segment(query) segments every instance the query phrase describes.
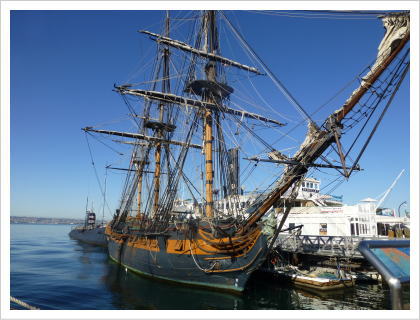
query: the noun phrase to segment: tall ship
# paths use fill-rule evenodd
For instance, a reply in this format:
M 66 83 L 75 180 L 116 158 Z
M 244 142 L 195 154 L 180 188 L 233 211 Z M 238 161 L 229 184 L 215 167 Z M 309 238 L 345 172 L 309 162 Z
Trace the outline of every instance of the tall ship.
M 144 30 L 139 31 L 156 43 L 156 56 L 153 62 L 152 80 L 139 83 L 114 84 L 114 90 L 122 97 L 129 110 L 135 130 L 127 131 L 108 130 L 91 127 L 82 128 L 88 134 L 118 136 L 116 142 L 132 146 L 131 158 L 125 171 L 126 177 L 119 206 L 105 231 L 107 238 L 110 258 L 128 269 L 143 275 L 184 284 L 236 292 L 242 292 L 250 275 L 264 263 L 285 221 L 307 172 L 314 167 L 338 169 L 347 179 L 355 171 L 359 170 L 358 159 L 350 163 L 340 142 L 341 135 L 349 129 L 355 114 L 367 119 L 372 109 L 363 114 L 360 110 L 369 102 L 368 97 L 376 93 L 375 104 L 390 102 L 409 69 L 408 50 L 403 49 L 409 39 L 409 17 L 408 13 L 388 14 L 382 18 L 386 31 L 376 60 L 364 75 L 363 80 L 346 101 L 323 121 L 317 124 L 261 59 L 223 11 L 200 11 L 185 19 L 173 19 L 167 11 L 161 33 Z M 308 129 L 303 142 L 293 155 L 285 155 L 272 141 L 281 135 L 279 130 L 287 123 L 244 101 L 240 104 L 235 94 L 235 84 L 265 76 L 292 104 L 301 116 Z M 221 30 L 232 35 L 241 56 L 251 61 L 250 65 L 227 57 L 222 53 L 222 45 L 232 46 L 233 42 L 221 41 Z M 240 178 L 254 182 L 272 177 L 263 189 L 245 201 Z M 267 226 L 267 217 L 275 214 L 274 208 L 285 205 L 279 225 Z M 324 154 L 335 152 L 342 163 L 338 166 L 331 163 Z M 173 21 L 177 29 L 186 31 L 184 39 L 173 38 Z M 389 94 L 378 94 L 380 86 L 372 87 L 379 78 Z M 265 168 L 264 164 L 280 164 L 279 173 Z M 187 20 L 192 22 L 192 28 L 184 27 Z M 285 194 L 288 200 L 282 205 Z M 257 128 L 265 130 L 263 135 Z

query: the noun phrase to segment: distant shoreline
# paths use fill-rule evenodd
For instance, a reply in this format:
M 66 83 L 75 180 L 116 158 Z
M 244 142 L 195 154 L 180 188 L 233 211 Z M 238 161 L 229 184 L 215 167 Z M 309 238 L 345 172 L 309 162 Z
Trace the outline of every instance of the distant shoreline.
M 81 224 L 67 223 L 38 223 L 22 222 L 11 222 L 11 224 L 22 225 L 79 225 Z
M 84 223 L 84 219 L 80 219 L 60 218 L 53 218 L 33 217 L 32 217 L 10 216 L 10 223 L 13 224 L 46 224 L 59 225 L 57 224 L 66 225 L 73 225 L 82 224 Z

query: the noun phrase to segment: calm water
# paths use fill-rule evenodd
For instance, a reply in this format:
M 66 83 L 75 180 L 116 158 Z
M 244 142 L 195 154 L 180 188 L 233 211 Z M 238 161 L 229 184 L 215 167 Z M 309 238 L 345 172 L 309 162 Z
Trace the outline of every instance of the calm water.
M 81 243 L 68 237 L 71 225 L 29 225 L 11 224 L 11 295 L 42 309 L 161 309 L 368 309 L 390 309 L 389 292 L 378 285 L 359 285 L 354 288 L 323 295 L 311 293 L 289 287 L 260 276 L 251 277 L 243 296 L 238 296 L 179 286 L 158 281 L 154 281 L 126 271 L 108 258 L 106 249 Z

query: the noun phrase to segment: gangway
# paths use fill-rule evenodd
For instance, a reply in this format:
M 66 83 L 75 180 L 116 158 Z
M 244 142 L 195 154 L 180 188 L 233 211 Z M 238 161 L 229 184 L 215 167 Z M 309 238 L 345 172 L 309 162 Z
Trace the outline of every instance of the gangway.
M 275 243 L 275 247 L 280 250 L 286 252 L 308 254 L 322 256 L 348 258 L 359 258 L 364 259 L 358 249 L 359 242 L 363 240 L 377 240 L 378 238 L 369 237 L 343 236 L 324 236 L 312 235 L 284 234 L 279 236 Z

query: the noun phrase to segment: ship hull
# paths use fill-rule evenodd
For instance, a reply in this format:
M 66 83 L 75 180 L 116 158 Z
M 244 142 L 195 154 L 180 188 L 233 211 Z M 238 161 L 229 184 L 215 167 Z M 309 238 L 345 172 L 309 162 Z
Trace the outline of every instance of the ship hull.
M 266 260 L 267 250 L 265 235 L 260 234 L 251 249 L 245 254 L 235 257 L 229 257 L 222 253 L 216 254 L 194 254 L 198 251 L 186 248 L 178 253 L 171 252 L 170 248 L 165 245 L 172 241 L 186 241 L 183 239 L 177 238 L 176 235 L 155 237 L 155 239 L 159 246 L 159 250 L 150 250 L 146 248 L 139 248 L 129 245 L 128 241 L 116 241 L 110 237 L 108 240 L 108 246 L 110 258 L 130 270 L 142 275 L 164 280 L 195 286 L 205 287 L 205 288 L 239 293 L 244 290 L 245 285 L 251 273 L 255 270 Z
M 94 245 L 102 246 L 106 247 L 107 245 L 107 239 L 104 233 L 105 229 L 105 227 L 96 227 L 98 228 L 88 229 L 75 229 L 71 230 L 69 234 L 70 238 L 81 241 L 82 242 Z

